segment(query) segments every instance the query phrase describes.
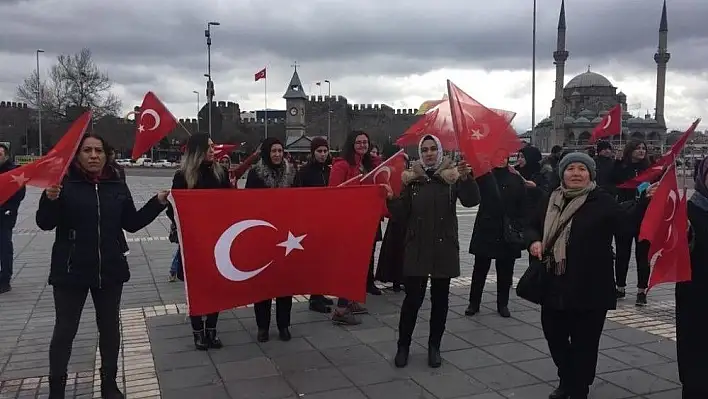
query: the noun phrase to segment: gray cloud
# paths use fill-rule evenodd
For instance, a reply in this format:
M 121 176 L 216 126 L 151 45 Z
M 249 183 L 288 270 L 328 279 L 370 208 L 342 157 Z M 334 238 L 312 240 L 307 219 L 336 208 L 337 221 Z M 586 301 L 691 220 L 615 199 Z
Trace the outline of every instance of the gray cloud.
M 35 48 L 46 49 L 45 58 L 62 53 L 73 53 L 83 47 L 91 47 L 96 59 L 125 90 L 130 98 L 140 98 L 147 89 L 155 89 L 174 102 L 192 102 L 191 92 L 181 86 L 190 84 L 203 93 L 206 64 L 204 30 L 206 21 L 214 17 L 223 24 L 213 29 L 212 69 L 218 97 L 221 88 L 228 84 L 231 101 L 258 96 L 260 87 L 252 83 L 253 72 L 270 62 L 270 75 L 283 81 L 272 83 L 286 85 L 292 60 L 303 62 L 302 75 L 304 80 L 332 79 L 338 82 L 335 92 L 370 101 L 395 97 L 386 85 L 361 85 L 364 80 L 375 76 L 390 77 L 420 74 L 442 67 L 520 70 L 530 68 L 531 36 L 531 1 L 505 0 L 472 3 L 464 0 L 443 0 L 436 3 L 421 0 L 353 1 L 314 0 L 294 3 L 278 0 L 232 4 L 207 0 L 197 3 L 192 0 L 99 2 L 88 0 L 64 0 L 58 8 L 42 0 L 22 1 L 0 1 L 0 34 L 3 38 L 3 51 L 0 55 L 0 93 L 7 98 L 33 67 Z M 653 54 L 657 48 L 661 0 L 639 1 L 592 0 L 566 2 L 567 46 L 571 54 L 568 64 L 569 71 L 582 71 L 588 63 L 596 70 L 614 74 L 616 78 L 654 71 Z M 668 7 L 670 70 L 696 74 L 707 70 L 704 60 L 708 52 L 708 30 L 703 17 L 708 14 L 708 2 L 701 0 L 671 0 Z M 537 61 L 538 68 L 551 68 L 560 1 L 539 1 Z M 523 95 L 529 87 L 519 87 L 509 95 Z

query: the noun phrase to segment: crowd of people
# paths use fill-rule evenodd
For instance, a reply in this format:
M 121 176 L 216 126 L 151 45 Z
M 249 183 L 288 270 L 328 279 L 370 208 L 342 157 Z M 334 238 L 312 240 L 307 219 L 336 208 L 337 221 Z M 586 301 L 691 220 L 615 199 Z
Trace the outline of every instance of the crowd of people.
M 636 306 L 646 306 L 649 273 L 648 246 L 637 238 L 642 217 L 656 189 L 656 184 L 633 189 L 617 189 L 618 184 L 634 177 L 649 167 L 646 144 L 640 141 L 628 142 L 619 154 L 607 142 L 599 142 L 594 158 L 585 153 L 565 151 L 558 146 L 545 159 L 537 148 L 529 145 L 518 152 L 516 165 L 510 166 L 508 156 L 493 160 L 492 171 L 478 177 L 465 161 L 456 162 L 444 152 L 439 138 L 427 134 L 419 141 L 416 160 L 408 160 L 401 193 L 388 192 L 385 233 L 379 227 L 376 240 L 381 242 L 378 263 L 372 251 L 365 290 L 371 295 L 382 295 L 374 281 L 388 282 L 393 293 L 405 291 L 400 313 L 398 346 L 394 361 L 396 367 L 407 366 L 414 327 L 429 285 L 431 305 L 429 321 L 428 364 L 433 368 L 442 366 L 441 345 L 447 318 L 451 279 L 460 276 L 460 248 L 457 203 L 465 207 L 479 206 L 468 251 L 475 258 L 466 316 L 473 317 L 479 312 L 483 290 L 492 262 L 496 267 L 497 311 L 500 317 L 510 318 L 509 300 L 516 261 L 528 250 L 530 262 L 538 265 L 550 276 L 540 301 L 542 326 L 560 381 L 550 399 L 585 399 L 595 378 L 600 338 L 607 314 L 626 296 L 628 267 L 633 242 L 637 264 Z M 61 185 L 50 187 L 42 193 L 35 219 L 40 229 L 56 231 L 49 278 L 54 297 L 56 321 L 50 347 L 50 399 L 64 398 L 68 362 L 87 294 L 91 293 L 96 310 L 101 358 L 101 395 L 106 398 L 124 398 L 115 381 L 120 344 L 119 313 L 122 288 L 130 276 L 124 230 L 132 233 L 150 224 L 164 209 L 173 221 L 175 216 L 167 198 L 169 191 L 160 191 L 140 209 L 136 209 L 124 175 L 114 161 L 109 146 L 100 136 L 88 135 L 82 139 L 76 157 Z M 312 140 L 309 162 L 296 170 L 287 160 L 283 143 L 274 138 L 266 139 L 255 153 L 231 171 L 214 159 L 214 144 L 207 134 L 194 134 L 188 140 L 179 170 L 174 175 L 172 189 L 224 189 L 236 187 L 236 181 L 248 171 L 245 189 L 334 186 L 374 169 L 383 159 L 365 131 L 350 132 L 339 158 L 331 159 L 328 142 L 322 138 Z M 708 353 L 708 328 L 701 318 L 707 305 L 704 292 L 708 287 L 707 254 L 704 246 L 695 244 L 708 241 L 708 162 L 704 161 L 696 168 L 696 191 L 688 203 L 693 281 L 677 284 L 677 345 L 679 369 L 685 398 L 708 398 L 708 386 L 702 379 L 708 372 L 702 354 Z M 360 325 L 359 315 L 369 312 L 364 305 L 344 298 L 331 299 L 312 292 L 308 303 L 311 311 L 331 314 L 334 324 Z M 0 289 L 9 290 L 12 256 L 11 238 L 7 244 L 24 190 L 3 205 L 0 220 Z M 218 349 L 225 345 L 217 335 L 219 313 L 189 316 L 196 350 Z M 278 339 L 289 342 L 292 297 L 274 298 Z M 273 298 L 254 304 L 258 342 L 269 341 Z M 169 281 L 184 279 L 179 248 L 169 271 Z M 12 169 L 7 148 L 0 146 L 0 173 Z M 179 241 L 173 227 L 171 242 Z

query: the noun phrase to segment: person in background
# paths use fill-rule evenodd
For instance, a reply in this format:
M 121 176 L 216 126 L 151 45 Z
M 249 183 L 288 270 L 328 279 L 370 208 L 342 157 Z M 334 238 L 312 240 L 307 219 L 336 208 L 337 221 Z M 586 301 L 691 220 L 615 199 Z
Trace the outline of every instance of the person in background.
M 587 399 L 589 390 L 595 378 L 600 339 L 608 310 L 616 309 L 611 243 L 614 236 L 627 227 L 627 215 L 638 210 L 636 202 L 632 207 L 620 206 L 614 198 L 596 185 L 596 166 L 594 160 L 584 153 L 576 152 L 567 155 L 560 161 L 559 170 L 562 182 L 561 187 L 553 191 L 530 218 L 525 231 L 532 262 L 542 262 L 549 281 L 543 288 L 543 297 L 541 305 L 541 320 L 544 334 L 553 360 L 557 368 L 561 384 L 550 394 L 549 399 Z
M 614 196 L 616 188 L 613 179 L 615 163 L 615 156 L 612 145 L 610 142 L 602 140 L 597 143 L 596 148 L 596 155 L 594 158 L 597 168 L 597 177 L 596 182 L 598 186 L 602 188 L 610 194 Z
M 181 162 L 180 167 L 173 177 L 172 189 L 209 189 L 232 188 L 227 173 L 214 158 L 214 144 L 208 134 L 198 133 L 189 137 Z M 223 344 L 217 333 L 217 327 L 219 312 L 206 315 L 190 315 L 190 322 L 192 327 L 194 344 L 197 350 L 217 349 L 222 348 Z M 174 211 L 171 205 L 167 208 L 167 215 L 173 224 L 175 224 Z M 178 268 L 177 277 L 185 278 L 181 274 L 182 268 Z M 203 265 L 195 265 L 196 269 Z M 179 257 L 181 264 L 181 255 L 177 253 Z
M 0 204 L 0 294 L 6 293 L 11 291 L 11 281 L 13 274 L 13 267 L 14 251 L 12 237 L 12 233 L 17 221 L 18 213 L 20 205 L 26 194 L 26 189 L 23 185 L 17 192 L 4 203 Z M 7 173 L 16 168 L 10 157 L 9 147 L 4 144 L 0 144 L 0 174 Z
M 295 175 L 294 168 L 285 158 L 283 142 L 271 137 L 264 140 L 261 149 L 261 156 L 258 162 L 248 174 L 245 189 L 275 189 L 292 187 Z M 293 296 L 276 297 L 276 322 L 279 333 L 280 341 L 291 341 L 290 328 Z M 267 299 L 254 304 L 254 309 L 257 328 L 257 341 L 266 343 L 270 338 L 269 331 L 271 319 L 272 299 Z
M 687 208 L 689 223 L 689 241 L 691 261 L 691 281 L 678 283 L 675 288 L 676 310 L 677 355 L 679 375 L 683 388 L 682 399 L 699 399 L 708 398 L 708 363 L 705 358 L 708 353 L 708 323 L 706 323 L 706 311 L 708 307 L 708 252 L 708 185 L 708 161 L 704 158 L 698 165 L 694 177 L 695 191 L 688 202 Z M 656 186 L 651 191 L 655 191 Z
M 636 306 L 643 306 L 647 304 L 646 290 L 648 286 L 650 271 L 648 255 L 649 247 L 648 241 L 639 241 L 638 236 L 643 215 L 637 215 L 636 219 L 630 221 L 632 226 L 619 236 L 615 237 L 616 251 L 616 290 L 618 299 L 624 298 L 627 277 L 631 255 L 632 241 L 635 245 L 635 255 L 637 266 L 637 287 Z M 635 177 L 647 169 L 650 165 L 647 159 L 647 146 L 642 140 L 633 140 L 625 145 L 621 160 L 617 160 L 613 169 L 612 183 L 617 186 Z M 638 195 L 637 189 L 633 188 L 616 189 L 618 203 L 634 200 Z
M 508 307 L 510 290 L 513 282 L 514 265 L 524 248 L 522 242 L 511 243 L 506 228 L 511 227 L 518 232 L 522 232 L 529 202 L 526 196 L 526 189 L 523 179 L 508 164 L 508 157 L 504 156 L 494 160 L 493 169 L 488 173 L 476 178 L 481 194 L 481 203 L 475 221 L 468 252 L 474 255 L 474 263 L 469 298 L 469 305 L 465 311 L 465 315 L 470 316 L 477 314 L 480 310 L 482 296 L 486 280 L 492 261 L 495 262 L 497 281 L 497 311 L 501 317 L 507 318 L 511 316 Z
M 379 148 L 376 144 L 372 144 L 369 152 L 372 157 L 377 158 L 375 157 L 379 157 L 382 155 Z
M 380 158 L 372 157 L 370 151 L 371 142 L 369 136 L 366 132 L 356 130 L 349 133 L 345 141 L 340 158 L 334 159 L 330 175 L 329 186 L 336 186 L 360 175 L 364 176 L 381 163 Z M 355 315 L 367 313 L 367 309 L 359 303 L 351 302 L 345 298 L 338 298 L 337 304 L 332 316 L 332 321 L 339 324 L 356 325 L 362 323 Z M 374 284 L 374 255 L 372 250 L 367 281 L 367 292 L 379 296 L 381 292 Z M 381 236 L 380 226 L 377 232 L 377 238 Z
M 110 146 L 107 150 L 108 158 L 107 164 L 114 169 L 116 173 L 123 182 L 127 181 L 126 180 L 125 168 L 117 163 L 116 158 L 115 149 Z
M 450 279 L 460 276 L 458 222 L 456 210 L 458 199 L 464 207 L 475 207 L 480 201 L 479 190 L 468 165 L 463 162 L 455 166 L 450 158 L 444 157 L 440 140 L 432 135 L 425 135 L 418 145 L 421 162 L 414 164 L 412 170 L 404 171 L 402 177 L 404 188 L 399 197 L 395 198 L 389 186 L 388 207 L 393 219 L 405 225 L 404 258 L 403 272 L 406 295 L 401 307 L 398 346 L 394 361 L 396 367 L 405 367 L 408 361 L 411 342 L 418 315 L 429 281 L 431 286 L 430 333 L 428 343 L 428 363 L 430 367 L 436 368 L 441 366 L 440 346 L 445 329 L 449 303 Z
M 52 286 L 55 312 L 55 323 L 49 348 L 49 399 L 64 399 L 67 377 L 67 367 L 87 296 L 90 292 L 94 305 L 99 335 L 99 346 L 101 361 L 101 398 L 124 399 L 116 383 L 120 346 L 120 305 L 123 287 L 130 277 L 129 266 L 120 241 L 124 230 L 134 233 L 151 223 L 166 208 L 169 191 L 161 191 L 137 211 L 129 188 L 107 164 L 106 143 L 99 135 L 85 135 L 79 144 L 76 156 L 61 184 L 47 188 L 40 197 L 36 218 L 37 227 L 45 231 L 55 230 L 55 240 L 52 250 L 48 283 Z
M 229 177 L 234 187 L 237 187 L 237 183 L 240 178 L 249 170 L 254 163 L 260 159 L 261 144 L 260 143 L 253 153 L 240 163 L 234 167 L 233 165 L 229 170 Z
M 311 141 L 310 152 L 310 159 L 297 173 L 294 180 L 293 187 L 325 187 L 328 185 L 331 166 L 331 158 L 329 154 L 329 146 L 327 140 L 321 137 L 316 137 Z M 312 294 L 309 298 L 309 309 L 316 312 L 325 313 L 331 312 L 331 305 L 333 305 L 333 301 L 325 296 L 317 294 Z

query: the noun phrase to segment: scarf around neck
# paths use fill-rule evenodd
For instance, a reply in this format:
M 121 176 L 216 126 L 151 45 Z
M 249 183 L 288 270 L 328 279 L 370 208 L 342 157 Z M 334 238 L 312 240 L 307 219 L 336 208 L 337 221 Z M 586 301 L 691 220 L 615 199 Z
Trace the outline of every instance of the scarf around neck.
M 592 182 L 587 187 L 580 189 L 568 189 L 562 186 L 553 191 L 550 198 L 544 223 L 544 229 L 542 245 L 544 253 L 550 249 L 553 255 L 552 259 L 546 259 L 548 271 L 553 271 L 555 275 L 564 275 L 566 268 L 566 262 L 567 256 L 566 251 L 572 225 L 572 219 L 575 214 L 585 202 L 589 193 L 596 188 L 596 183 Z M 548 248 L 550 242 L 557 234 L 557 238 L 553 244 L 552 248 Z M 561 225 L 567 222 L 563 230 L 559 232 Z

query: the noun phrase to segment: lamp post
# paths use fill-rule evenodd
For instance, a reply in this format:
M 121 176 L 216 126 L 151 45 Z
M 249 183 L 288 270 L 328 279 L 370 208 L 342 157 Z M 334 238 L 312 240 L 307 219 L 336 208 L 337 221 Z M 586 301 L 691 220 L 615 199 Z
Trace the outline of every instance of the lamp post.
M 37 90 L 37 102 L 38 116 L 39 152 L 39 156 L 43 156 L 42 124 L 42 120 L 41 85 L 40 69 L 39 56 L 40 53 L 44 53 L 44 50 L 40 49 L 36 49 L 36 58 L 37 80 L 38 85 Z M 29 145 L 29 143 L 26 144 Z
M 199 118 L 200 104 L 200 95 L 198 91 L 194 90 L 193 93 L 197 95 L 197 132 L 200 132 Z
M 324 80 L 325 84 L 326 82 L 328 86 L 328 104 L 327 125 L 327 140 L 330 147 L 332 146 L 331 139 L 331 82 L 328 80 Z
M 207 28 L 205 31 L 205 35 L 207 44 L 208 66 L 208 71 L 205 76 L 208 78 L 207 83 L 206 95 L 207 95 L 209 105 L 208 112 L 208 133 L 211 138 L 212 132 L 212 105 L 214 94 L 214 89 L 213 82 L 211 78 L 211 35 L 210 31 L 212 26 L 219 26 L 220 22 L 212 21 L 207 23 Z
M 532 102 L 531 107 L 531 143 L 537 145 L 539 143 L 534 143 L 535 135 L 534 137 L 535 125 L 535 106 L 536 84 L 536 20 L 537 0 L 533 0 L 533 16 L 532 39 L 532 80 L 531 87 L 532 85 L 531 102 Z

